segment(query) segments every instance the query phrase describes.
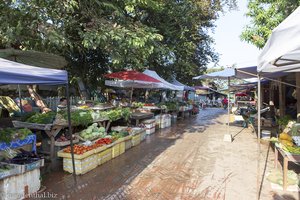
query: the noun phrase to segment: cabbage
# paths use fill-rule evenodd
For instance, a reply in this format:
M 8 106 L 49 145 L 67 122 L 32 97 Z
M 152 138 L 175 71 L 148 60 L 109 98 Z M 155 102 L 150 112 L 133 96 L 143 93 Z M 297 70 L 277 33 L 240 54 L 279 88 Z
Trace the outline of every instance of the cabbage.
M 95 127 L 94 128 L 98 126 L 98 124 L 97 123 L 93 123 L 91 126 Z
M 93 132 L 92 135 L 94 137 L 98 135 L 98 132 Z
M 98 131 L 104 133 L 105 132 L 105 128 L 104 127 L 100 127 L 99 126 Z
M 89 134 L 93 132 L 93 129 L 89 127 L 90 128 L 88 128 L 84 131 Z

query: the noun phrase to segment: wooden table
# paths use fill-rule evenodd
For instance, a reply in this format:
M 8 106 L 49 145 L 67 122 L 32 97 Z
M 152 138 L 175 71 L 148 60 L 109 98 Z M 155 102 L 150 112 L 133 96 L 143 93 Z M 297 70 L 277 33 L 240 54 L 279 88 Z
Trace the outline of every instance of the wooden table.
M 24 122 L 14 121 L 13 122 L 14 127 L 21 128 L 27 128 L 33 130 L 41 130 L 45 131 L 45 132 L 50 139 L 50 159 L 52 162 L 55 158 L 55 138 L 62 129 L 67 128 L 68 128 L 68 124 L 37 124 Z M 93 123 L 97 123 L 107 129 L 109 128 L 106 126 L 110 126 L 110 124 L 108 120 L 104 119 L 102 120 L 98 120 L 93 122 Z M 70 131 L 73 132 L 72 130 Z
M 290 162 L 299 163 L 300 161 L 300 155 L 293 155 L 284 151 L 280 148 L 275 145 L 275 157 L 274 161 L 275 169 L 277 168 L 278 160 L 278 152 L 282 155 L 283 159 L 283 190 L 286 191 L 287 187 L 287 179 L 288 163 Z
M 134 112 L 136 113 L 132 113 L 131 118 L 132 119 L 136 120 L 136 127 L 139 123 L 139 120 L 144 119 L 152 118 L 154 115 L 153 113 L 149 112 L 150 113 Z

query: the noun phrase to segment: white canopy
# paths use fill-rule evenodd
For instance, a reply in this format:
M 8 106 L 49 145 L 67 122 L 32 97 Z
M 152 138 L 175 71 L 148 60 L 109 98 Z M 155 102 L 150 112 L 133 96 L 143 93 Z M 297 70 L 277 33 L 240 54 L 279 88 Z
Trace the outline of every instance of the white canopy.
M 271 35 L 258 58 L 258 69 L 257 67 L 258 72 L 273 72 L 300 69 L 300 25 L 299 21 L 300 17 L 300 6 L 295 11 L 274 29 Z
M 143 73 L 156 79 L 162 82 L 164 85 L 166 89 L 174 90 L 178 90 L 182 91 L 184 90 L 184 86 L 178 86 L 170 83 L 165 80 L 158 75 L 155 71 L 149 70 L 145 70 Z

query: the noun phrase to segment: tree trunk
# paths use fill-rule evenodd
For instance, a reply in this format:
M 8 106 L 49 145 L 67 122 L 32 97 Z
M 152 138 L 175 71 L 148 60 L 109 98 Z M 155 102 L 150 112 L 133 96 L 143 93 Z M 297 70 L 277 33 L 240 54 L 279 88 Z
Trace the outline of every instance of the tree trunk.
M 81 98 L 90 99 L 90 97 L 88 93 L 84 83 L 81 78 L 78 78 L 77 81 L 79 88 L 79 90 Z
M 27 88 L 31 97 L 35 100 L 36 105 L 41 109 L 42 113 L 45 113 L 50 111 L 52 110 L 48 108 L 45 104 L 40 96 L 36 91 L 33 85 L 28 85 Z

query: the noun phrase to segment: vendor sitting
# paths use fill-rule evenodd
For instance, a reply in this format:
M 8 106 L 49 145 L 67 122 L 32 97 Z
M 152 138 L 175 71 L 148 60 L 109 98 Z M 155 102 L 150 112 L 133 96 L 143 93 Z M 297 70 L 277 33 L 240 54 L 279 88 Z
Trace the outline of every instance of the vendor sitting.
M 57 111 L 63 110 L 67 108 L 67 99 L 65 98 L 61 98 L 60 101 L 59 105 L 57 107 Z

